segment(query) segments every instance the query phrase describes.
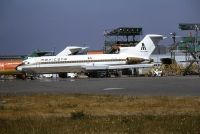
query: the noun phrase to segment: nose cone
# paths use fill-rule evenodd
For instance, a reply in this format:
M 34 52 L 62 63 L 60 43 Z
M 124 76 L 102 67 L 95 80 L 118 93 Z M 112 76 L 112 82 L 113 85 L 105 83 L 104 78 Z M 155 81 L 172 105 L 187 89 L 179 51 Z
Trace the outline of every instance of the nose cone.
M 18 71 L 22 71 L 22 66 L 19 66 L 15 69 Z

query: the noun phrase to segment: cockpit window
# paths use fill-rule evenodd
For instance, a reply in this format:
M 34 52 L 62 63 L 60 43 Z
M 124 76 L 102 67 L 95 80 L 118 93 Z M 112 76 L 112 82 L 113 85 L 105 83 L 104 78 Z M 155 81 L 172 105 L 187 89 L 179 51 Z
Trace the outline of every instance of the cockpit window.
M 24 61 L 23 64 L 26 64 L 24 65 L 29 64 L 31 63 L 27 61 Z

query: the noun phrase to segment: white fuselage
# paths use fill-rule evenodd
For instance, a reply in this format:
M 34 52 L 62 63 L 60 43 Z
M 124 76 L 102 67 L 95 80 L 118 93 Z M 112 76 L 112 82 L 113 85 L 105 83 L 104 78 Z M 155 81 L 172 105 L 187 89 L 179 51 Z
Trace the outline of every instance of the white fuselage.
M 126 55 L 112 54 L 102 54 L 98 55 L 81 55 L 61 56 L 47 56 L 43 57 L 31 58 L 27 60 L 24 61 L 24 65 L 18 67 L 18 70 L 23 71 L 25 71 L 37 73 L 50 73 L 69 72 L 80 72 L 81 70 L 84 71 L 83 66 L 98 66 L 96 67 L 103 65 L 121 65 L 126 64 L 127 60 L 126 62 L 127 57 Z

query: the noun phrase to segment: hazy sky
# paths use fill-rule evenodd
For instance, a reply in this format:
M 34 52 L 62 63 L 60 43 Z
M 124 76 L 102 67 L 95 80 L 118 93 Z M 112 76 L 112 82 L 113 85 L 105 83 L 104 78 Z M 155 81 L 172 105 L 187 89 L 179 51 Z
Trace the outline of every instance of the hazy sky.
M 19 54 L 28 54 L 37 49 L 44 50 L 52 50 L 56 47 L 56 52 L 60 51 L 68 45 L 76 45 L 83 46 L 84 44 L 92 49 L 102 49 L 104 44 L 104 36 L 103 34 L 104 30 L 125 26 L 126 27 L 143 27 L 144 35 L 148 33 L 163 34 L 168 36 L 170 32 L 176 32 L 180 34 L 185 33 L 178 30 L 178 24 L 181 22 L 194 23 L 200 23 L 200 0 L 0 0 L 0 55 Z

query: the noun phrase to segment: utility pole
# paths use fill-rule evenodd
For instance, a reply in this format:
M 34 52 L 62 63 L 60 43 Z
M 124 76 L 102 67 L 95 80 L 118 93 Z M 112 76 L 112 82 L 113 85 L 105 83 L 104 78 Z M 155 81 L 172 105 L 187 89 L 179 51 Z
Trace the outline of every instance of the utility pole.
M 169 34 L 173 37 L 170 37 L 173 39 L 173 43 L 171 47 L 171 51 L 170 49 L 171 52 L 171 56 L 172 62 L 174 65 L 175 57 L 175 51 L 174 51 L 176 48 L 176 33 L 174 32 Z

